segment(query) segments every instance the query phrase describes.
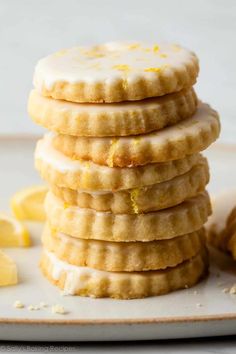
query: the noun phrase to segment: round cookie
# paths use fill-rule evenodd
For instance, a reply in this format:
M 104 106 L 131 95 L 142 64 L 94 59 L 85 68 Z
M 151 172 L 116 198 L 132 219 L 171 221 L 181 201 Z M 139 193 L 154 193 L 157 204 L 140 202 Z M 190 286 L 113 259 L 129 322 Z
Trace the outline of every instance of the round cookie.
M 52 135 L 53 146 L 64 154 L 74 159 L 90 160 L 97 164 L 106 165 L 110 167 L 119 167 L 134 166 L 180 159 L 188 155 L 196 153 L 205 149 L 216 140 L 220 132 L 220 124 L 217 112 L 212 109 L 207 104 L 199 103 L 199 107 L 193 116 L 174 125 L 155 132 L 143 135 L 129 137 L 103 138 L 95 138 L 75 137 L 67 135 Z
M 102 240 L 119 242 L 144 241 L 144 242 L 156 240 L 168 239 L 195 231 L 200 229 L 206 221 L 211 212 L 211 207 L 209 197 L 206 191 L 194 197 L 189 199 L 174 207 L 144 214 L 114 214 L 110 212 L 98 212 L 92 209 L 79 208 L 78 206 L 68 206 L 50 192 L 48 192 L 45 202 L 45 210 L 48 222 L 51 227 L 61 232 L 77 238 Z
M 186 49 L 174 44 L 152 44 L 128 42 L 110 42 L 101 45 L 82 47 L 75 47 L 59 51 L 40 60 L 36 66 L 34 76 L 34 84 L 37 90 L 44 96 L 75 102 L 117 102 L 129 100 L 140 100 L 148 97 L 161 96 L 170 93 L 176 92 L 193 85 L 196 81 L 199 69 L 198 60 L 195 54 Z
M 236 189 L 229 188 L 231 189 L 226 189 L 220 192 L 212 198 L 212 204 L 213 212 L 208 221 L 206 225 L 207 233 L 207 240 L 210 245 L 224 252 L 229 252 L 228 245 L 228 241 L 233 233 L 234 225 L 231 221 L 233 214 L 231 215 L 232 211 L 236 204 L 235 202 L 236 198 Z
M 35 164 L 40 173 L 42 178 L 51 184 L 76 190 L 91 191 L 115 191 L 125 189 L 137 188 L 169 180 L 190 170 L 201 158 L 201 154 L 196 154 L 188 156 L 183 159 L 162 163 L 150 164 L 143 166 L 122 168 L 112 168 L 95 164 L 91 162 L 85 162 L 71 159 L 67 157 L 54 148 L 52 144 L 52 136 L 47 135 L 41 140 L 37 144 L 35 155 Z
M 53 230 L 47 225 L 43 233 L 42 241 L 45 249 L 54 253 L 56 257 L 63 261 L 76 266 L 87 266 L 91 268 L 108 271 L 142 271 L 162 269 L 169 267 L 173 267 L 195 256 L 201 249 L 205 241 L 205 233 L 203 229 L 192 233 L 167 240 L 147 242 L 110 242 L 94 240 L 77 239 L 65 234 Z
M 236 205 L 232 210 L 227 219 L 226 226 L 224 232 L 224 239 L 226 243 L 226 247 L 228 251 L 232 254 L 233 258 L 236 259 Z
M 140 101 L 105 104 L 74 103 L 61 100 L 56 100 L 40 95 L 36 90 L 32 90 L 29 97 L 28 108 L 29 114 L 36 123 L 50 130 L 63 134 L 77 136 L 122 136 L 142 134 L 161 129 L 166 126 L 174 124 L 193 115 L 196 110 L 198 101 L 194 91 L 191 87 L 176 93 L 167 95 L 160 97 L 151 98 Z
M 60 187 L 54 184 L 50 184 L 50 188 L 55 195 L 69 205 L 76 205 L 82 208 L 90 208 L 99 211 L 110 211 L 116 214 L 135 214 L 157 210 L 168 208 L 179 204 L 185 200 L 194 196 L 203 191 L 209 180 L 209 167 L 206 159 L 202 158 L 191 170 L 170 180 L 148 186 L 133 189 L 123 190 L 115 192 L 90 192 L 90 193 L 78 190 L 73 190 L 68 188 Z
M 191 287 L 207 274 L 208 266 L 208 261 L 207 252 L 204 247 L 197 255 L 175 267 L 170 267 L 164 270 L 149 271 L 141 272 L 108 272 L 94 269 L 87 267 L 79 267 L 65 263 L 57 258 L 52 252 L 44 251 L 41 260 L 40 266 L 43 273 L 51 283 L 56 285 L 63 290 L 65 294 L 95 297 L 108 297 L 121 299 L 144 298 L 142 297 L 161 295 L 178 289 Z

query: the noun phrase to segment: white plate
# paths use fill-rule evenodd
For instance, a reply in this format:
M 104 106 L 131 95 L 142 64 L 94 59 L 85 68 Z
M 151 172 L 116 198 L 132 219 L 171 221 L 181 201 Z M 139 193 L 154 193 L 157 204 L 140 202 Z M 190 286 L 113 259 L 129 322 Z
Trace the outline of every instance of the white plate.
M 139 300 L 121 301 L 106 299 L 94 299 L 78 297 L 63 297 L 58 290 L 42 277 L 38 268 L 38 263 L 40 251 L 40 226 L 31 224 L 32 236 L 35 244 L 29 249 L 9 249 L 5 251 L 16 260 L 19 270 L 20 281 L 19 285 L 0 289 L 0 340 L 62 341 L 129 340 L 160 339 L 236 334 L 236 297 L 223 293 L 221 289 L 233 285 L 236 280 L 233 270 L 235 266 L 221 256 L 221 268 L 227 266 L 228 270 L 220 271 L 217 265 L 212 265 L 210 277 L 192 289 L 179 291 L 168 295 Z M 6 139 L 0 138 L 0 209 L 7 210 L 9 197 L 20 188 L 40 181 L 33 167 L 33 151 L 35 143 L 34 139 Z M 209 190 L 216 193 L 224 188 L 232 188 L 236 180 L 236 170 L 234 163 L 236 146 L 215 145 L 209 149 L 208 154 L 211 166 L 212 179 Z M 52 304 L 62 304 L 68 312 L 65 316 L 50 313 Z M 36 305 L 41 301 L 46 302 L 50 307 L 36 311 L 27 311 L 27 306 L 31 304 Z M 14 300 L 20 300 L 26 305 L 26 309 L 17 309 L 13 307 Z

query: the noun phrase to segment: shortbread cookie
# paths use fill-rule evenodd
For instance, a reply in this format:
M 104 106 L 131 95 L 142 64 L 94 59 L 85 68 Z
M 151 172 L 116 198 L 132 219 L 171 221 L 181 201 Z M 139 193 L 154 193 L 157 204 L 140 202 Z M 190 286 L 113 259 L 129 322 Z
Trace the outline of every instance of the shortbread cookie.
M 236 206 L 235 206 L 229 215 L 229 216 L 227 220 L 225 230 L 223 231 L 223 235 L 226 245 L 227 250 L 231 253 L 234 259 L 236 259 Z
M 100 45 L 83 47 L 77 47 L 63 50 L 48 56 L 40 60 L 35 69 L 34 80 L 34 84 L 37 90 L 43 95 L 57 99 L 61 99 L 73 102 L 117 102 L 129 100 L 140 100 L 149 97 L 160 96 L 179 91 L 184 88 L 192 86 L 196 81 L 199 69 L 198 60 L 195 54 L 179 46 L 171 44 L 154 44 L 118 42 L 111 42 Z
M 234 259 L 236 259 L 236 207 L 234 207 L 231 211 L 225 223 L 225 227 L 220 231 L 218 233 L 214 232 L 213 233 L 214 229 L 209 231 L 208 238 L 208 242 L 213 246 L 221 250 L 222 251 L 231 253 Z
M 76 205 L 82 208 L 90 208 L 99 211 L 110 211 L 116 214 L 135 214 L 163 209 L 177 205 L 185 200 L 194 196 L 203 191 L 209 180 L 209 168 L 206 159 L 203 158 L 202 161 L 195 165 L 191 170 L 168 181 L 144 187 L 114 192 L 92 192 L 88 193 L 61 187 L 53 184 L 50 187 L 55 195 L 69 205 Z
M 50 192 L 49 192 L 45 201 L 45 209 L 48 221 L 51 227 L 61 232 L 78 238 L 103 240 L 108 241 L 148 241 L 172 238 L 181 235 L 193 232 L 201 228 L 206 221 L 211 211 L 210 201 L 208 194 L 204 192 L 184 202 L 177 206 L 159 211 L 136 215 L 128 214 L 114 214 L 110 212 L 98 212 L 91 209 L 80 208 L 76 206 L 69 206 Z
M 207 240 L 210 245 L 222 251 L 227 252 L 228 250 L 228 240 L 226 236 L 227 235 L 226 230 L 228 229 L 227 224 L 227 220 L 231 212 L 236 204 L 236 189 L 227 189 L 229 190 L 224 190 L 216 195 L 212 199 L 212 204 L 213 212 L 206 225 L 207 229 Z
M 44 248 L 53 253 L 61 260 L 73 265 L 80 266 L 86 266 L 100 270 L 113 271 L 138 271 L 164 269 L 168 267 L 173 267 L 194 256 L 200 251 L 204 244 L 205 233 L 203 229 L 193 233 L 166 240 L 147 242 L 111 242 L 92 240 L 77 239 L 56 231 L 57 230 L 51 230 L 49 226 L 46 226 L 42 237 Z
M 140 101 L 109 104 L 81 104 L 68 102 L 60 100 L 56 100 L 42 96 L 35 90 L 32 91 L 29 98 L 28 107 L 29 114 L 35 122 L 50 130 L 63 134 L 78 136 L 121 136 L 141 134 L 161 129 L 166 126 L 175 124 L 178 122 L 191 116 L 195 113 L 197 106 L 197 98 L 194 91 L 191 87 L 176 93 L 167 95 L 160 97 L 147 99 Z
M 56 285 L 63 290 L 65 294 L 95 297 L 107 297 L 123 299 L 141 298 L 151 296 L 160 295 L 183 288 L 189 288 L 195 284 L 207 274 L 208 266 L 208 259 L 206 250 L 204 249 L 192 258 L 175 267 L 170 267 L 164 270 L 137 272 L 110 272 L 98 270 L 87 267 L 80 267 L 68 264 L 60 260 L 52 252 L 44 251 L 41 261 L 41 269 L 43 273 L 48 279 L 52 283 Z
M 133 166 L 179 159 L 191 154 L 199 152 L 207 148 L 210 144 L 216 140 L 220 132 L 220 124 L 218 114 L 213 110 L 207 104 L 199 103 L 198 111 L 192 117 L 180 122 L 173 126 L 149 134 L 129 137 L 105 138 L 93 138 L 75 137 L 67 135 L 53 135 L 53 143 L 54 147 L 66 155 L 75 159 L 90 160 L 95 163 L 112 167 L 116 166 L 119 167 Z
M 101 190 L 108 191 L 115 191 L 125 189 L 137 188 L 169 180 L 190 170 L 201 158 L 200 154 L 191 155 L 183 159 L 164 163 L 152 164 L 130 168 L 111 168 L 106 166 L 102 166 L 89 162 L 76 161 L 67 157 L 52 147 L 52 139 L 50 135 L 46 135 L 44 139 L 40 140 L 37 145 L 35 156 L 35 164 L 40 173 L 42 178 L 51 184 L 55 184 L 62 187 L 70 188 L 75 190 L 80 189 L 86 191 L 97 191 Z

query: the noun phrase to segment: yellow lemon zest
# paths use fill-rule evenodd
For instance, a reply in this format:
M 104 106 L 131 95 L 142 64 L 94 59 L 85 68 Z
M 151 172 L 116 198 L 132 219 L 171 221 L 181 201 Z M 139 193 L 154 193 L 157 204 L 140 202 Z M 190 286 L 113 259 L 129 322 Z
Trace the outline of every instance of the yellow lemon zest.
M 125 91 L 126 91 L 128 87 L 128 83 L 127 79 L 124 79 L 122 82 L 122 86 L 124 90 Z
M 159 67 L 152 67 L 144 69 L 145 72 L 156 72 L 157 73 L 161 71 L 161 68 Z
M 121 71 L 128 71 L 130 70 L 130 66 L 125 64 L 117 64 L 119 65 L 115 65 L 111 68 L 113 69 Z
M 155 53 L 159 52 L 160 49 L 158 45 L 154 45 L 153 48 L 153 50 Z
M 50 226 L 51 230 L 52 237 L 53 235 L 54 237 L 57 233 L 57 229 L 54 227 Z
M 111 140 L 109 152 L 108 154 L 107 163 L 109 167 L 113 167 L 113 162 L 116 146 L 118 142 L 118 139 L 116 138 L 114 138 Z
M 83 50 L 82 48 L 81 53 L 84 55 L 91 58 L 99 58 L 104 57 L 104 53 L 101 52 L 101 48 L 99 51 L 99 49 L 94 47 L 95 48 L 93 48 L 90 50 Z
M 88 161 L 84 162 L 84 165 L 85 171 L 82 176 L 83 176 L 83 179 L 82 183 L 86 189 L 87 187 L 87 186 L 90 176 L 91 176 L 89 171 L 90 167 L 90 163 L 91 162 Z
M 132 139 L 132 143 L 135 145 L 141 144 L 140 143 L 142 139 L 141 137 L 136 137 Z
M 166 58 L 167 56 L 167 54 L 163 53 L 161 53 L 160 56 L 162 58 Z
M 133 214 L 138 214 L 139 212 L 139 210 L 138 205 L 136 200 L 140 192 L 141 191 L 137 188 L 130 190 L 130 198 L 133 212 L 135 213 Z
M 84 164 L 86 169 L 89 169 L 90 167 L 90 162 L 88 161 L 87 160 Z
M 140 44 L 138 43 L 133 43 L 135 44 L 130 44 L 128 47 L 128 49 L 132 50 L 135 49 L 140 48 Z

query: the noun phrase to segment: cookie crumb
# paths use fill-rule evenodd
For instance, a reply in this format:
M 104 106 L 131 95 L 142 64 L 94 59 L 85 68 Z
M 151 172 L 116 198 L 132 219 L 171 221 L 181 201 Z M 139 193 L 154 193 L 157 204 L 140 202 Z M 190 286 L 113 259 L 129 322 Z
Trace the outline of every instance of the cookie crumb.
M 198 308 L 202 307 L 204 306 L 200 303 L 197 303 L 196 306 Z
M 40 307 L 36 305 L 32 305 L 32 304 L 28 306 L 28 310 L 31 311 L 36 311 L 40 309 Z
M 15 308 L 20 309 L 24 308 L 25 306 L 21 301 L 17 300 L 16 300 L 13 305 Z
M 192 292 L 194 293 L 192 294 L 197 295 L 198 293 L 198 291 L 196 290 Z
M 63 306 L 58 304 L 57 304 L 53 306 L 52 307 L 52 313 L 57 314 L 66 314 L 66 312 Z
M 39 305 L 40 308 L 46 308 L 48 305 L 44 302 L 40 302 Z
M 224 293 L 229 293 L 230 291 L 230 289 L 229 288 L 225 288 L 221 291 Z

